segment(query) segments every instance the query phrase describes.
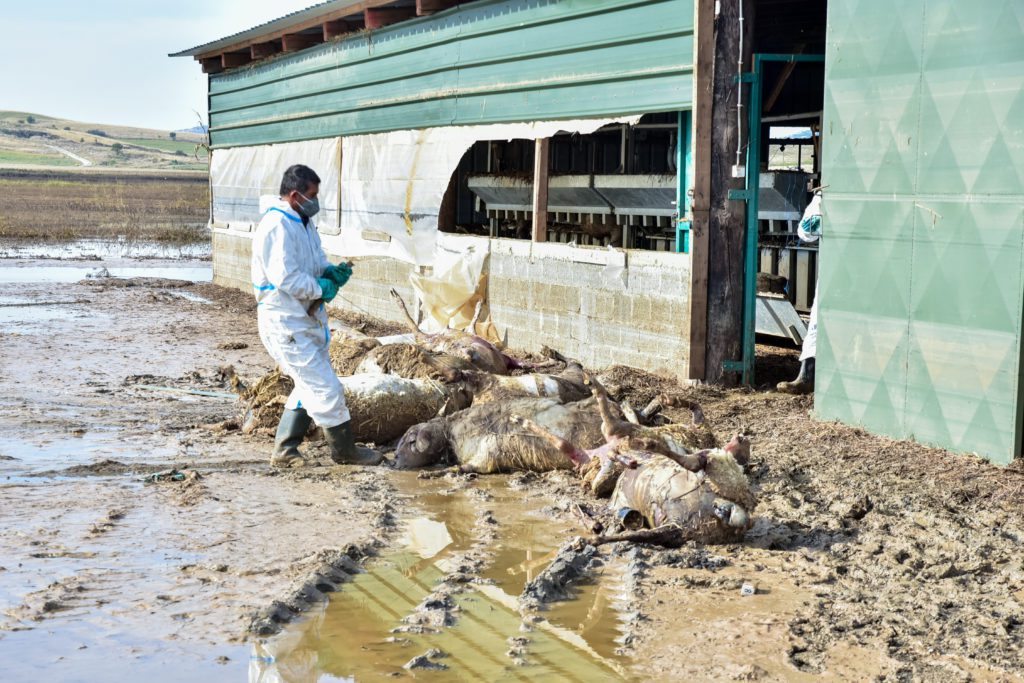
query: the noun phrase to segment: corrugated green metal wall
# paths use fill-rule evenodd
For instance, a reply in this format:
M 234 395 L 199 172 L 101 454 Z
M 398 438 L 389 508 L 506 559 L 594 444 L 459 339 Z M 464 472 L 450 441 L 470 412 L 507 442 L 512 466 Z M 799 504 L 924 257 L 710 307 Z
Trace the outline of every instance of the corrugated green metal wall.
M 693 0 L 482 0 L 451 11 L 319 46 L 249 68 L 210 77 L 211 138 L 214 147 L 249 145 L 433 126 L 577 118 L 689 109 L 692 101 Z
M 824 227 L 820 269 L 821 307 L 816 410 L 821 417 L 862 424 L 875 431 L 980 454 L 1003 464 L 1020 453 L 1022 433 L 1022 317 L 1024 290 L 1024 3 L 1019 0 L 932 1 L 928 0 L 829 0 L 825 117 L 823 135 Z

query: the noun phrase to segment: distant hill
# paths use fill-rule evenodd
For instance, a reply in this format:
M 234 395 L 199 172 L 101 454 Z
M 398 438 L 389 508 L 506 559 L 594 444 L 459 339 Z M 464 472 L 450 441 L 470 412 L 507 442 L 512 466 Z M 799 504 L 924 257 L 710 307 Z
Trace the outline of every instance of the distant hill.
M 206 135 L 208 132 L 208 126 L 204 124 L 200 124 L 186 129 L 180 129 L 176 132 L 183 133 L 189 133 L 199 135 Z
M 0 110 L 0 168 L 76 167 L 81 168 L 92 167 L 126 169 L 185 170 L 206 170 L 209 156 L 205 143 L 205 135 L 201 130 L 165 131 L 136 127 L 78 122 L 34 113 Z

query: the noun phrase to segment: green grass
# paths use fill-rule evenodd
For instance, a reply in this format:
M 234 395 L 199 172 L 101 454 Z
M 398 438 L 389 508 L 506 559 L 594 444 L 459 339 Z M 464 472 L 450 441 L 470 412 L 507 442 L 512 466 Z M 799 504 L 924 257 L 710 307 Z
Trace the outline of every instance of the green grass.
M 187 141 L 164 139 L 132 138 L 120 138 L 121 142 L 157 150 L 173 153 L 177 151 L 182 151 L 190 157 L 194 157 L 196 143 Z M 201 158 L 206 156 L 206 151 L 200 148 L 199 155 Z
M 78 162 L 64 155 L 56 154 L 34 154 L 34 153 L 0 149 L 0 166 L 4 165 L 19 164 L 17 165 L 28 164 L 55 166 L 79 166 Z

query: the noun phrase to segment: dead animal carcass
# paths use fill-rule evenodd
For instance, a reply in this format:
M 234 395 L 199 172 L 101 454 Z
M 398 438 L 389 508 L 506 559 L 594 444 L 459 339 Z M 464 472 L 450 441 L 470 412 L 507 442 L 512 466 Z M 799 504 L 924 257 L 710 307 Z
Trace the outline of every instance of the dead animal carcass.
M 495 402 L 476 405 L 447 417 L 437 418 L 410 428 L 402 438 L 396 450 L 396 466 L 405 470 L 446 462 L 468 472 L 491 473 L 522 470 L 545 471 L 571 468 L 573 463 L 547 441 L 515 425 L 510 419 L 514 415 L 525 416 L 551 433 L 585 446 L 596 446 L 603 441 L 600 416 L 594 407 L 594 399 L 564 404 L 550 397 Z
M 404 434 L 410 427 L 441 414 L 458 411 L 469 405 L 470 398 L 460 387 L 426 379 L 407 379 L 392 375 L 362 374 L 341 378 L 348 408 L 351 415 L 353 433 L 358 441 L 382 444 L 393 441 Z M 255 390 L 243 396 L 247 403 L 243 428 L 245 432 L 261 431 L 272 433 L 278 422 L 288 394 L 293 386 L 290 380 L 275 369 L 254 385 Z
M 677 453 L 663 448 L 663 442 L 654 439 L 649 443 L 659 450 L 647 450 L 639 447 L 642 441 L 609 434 L 607 419 L 604 426 L 605 444 L 591 449 L 581 448 L 574 442 L 561 438 L 530 419 L 514 415 L 512 422 L 544 439 L 591 478 L 589 483 L 596 495 L 606 495 L 611 490 L 611 508 L 627 527 L 638 528 L 646 524 L 652 528 L 673 527 L 679 540 L 698 540 L 704 542 L 724 542 L 741 537 L 751 524 L 751 514 L 756 503 L 747 478 L 736 456 L 745 457 L 749 450 L 749 443 L 745 437 L 737 436 L 723 449 L 707 449 L 692 453 Z
M 498 375 L 484 372 L 463 372 L 460 383 L 473 398 L 473 406 L 495 401 L 504 401 L 517 398 L 551 398 L 565 404 L 585 399 L 590 393 L 589 387 L 585 386 L 583 369 L 578 363 L 570 362 L 563 372 L 556 375 L 537 373 L 525 374 L 517 376 Z
M 398 303 L 416 339 L 417 344 L 426 350 L 437 353 L 445 353 L 466 360 L 479 370 L 496 374 L 507 374 L 510 369 L 524 367 L 518 361 L 504 354 L 492 343 L 478 336 L 464 331 L 448 329 L 434 334 L 428 334 L 423 332 L 408 312 L 404 302 L 396 291 L 392 289 L 390 294 Z M 478 305 L 476 315 L 480 312 L 480 305 Z M 473 322 L 474 327 L 477 319 L 475 315 Z

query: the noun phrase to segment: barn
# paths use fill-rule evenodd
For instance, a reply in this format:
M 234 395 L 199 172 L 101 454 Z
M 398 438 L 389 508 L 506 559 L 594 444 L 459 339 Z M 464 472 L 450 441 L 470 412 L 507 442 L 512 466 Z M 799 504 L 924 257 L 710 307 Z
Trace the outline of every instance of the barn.
M 393 286 L 432 324 L 461 324 L 481 300 L 488 320 L 511 346 L 535 350 L 545 343 L 594 367 L 618 363 L 702 381 L 755 383 L 758 335 L 799 338 L 817 287 L 821 314 L 815 413 L 885 434 L 980 454 L 1003 464 L 1021 455 L 1024 415 L 1021 347 L 1024 281 L 1024 6 L 1014 0 L 882 2 L 878 0 L 332 0 L 172 56 L 193 56 L 208 75 L 215 282 L 248 290 L 251 234 L 286 165 L 306 162 L 323 177 L 318 228 L 330 255 L 355 259 L 357 276 L 333 306 L 392 320 L 400 314 L 387 294 Z M 794 228 L 816 187 L 824 187 L 824 236 L 819 246 L 798 243 Z M 761 272 L 786 278 L 782 292 L 758 293 Z

